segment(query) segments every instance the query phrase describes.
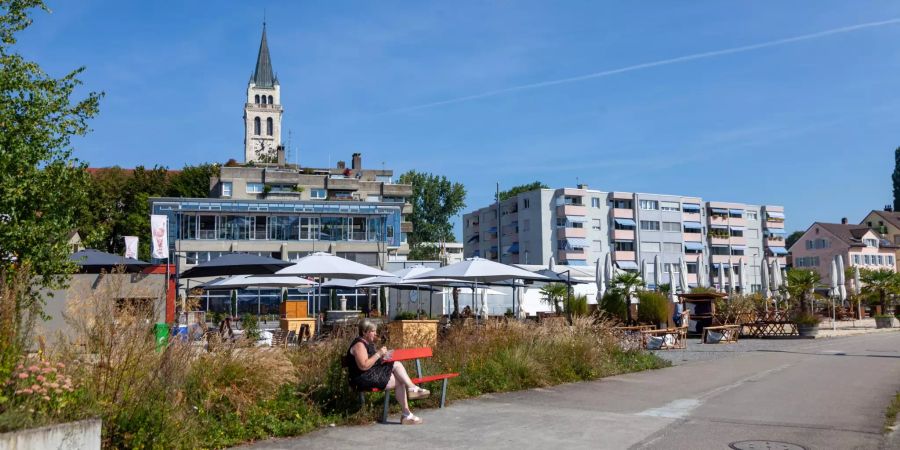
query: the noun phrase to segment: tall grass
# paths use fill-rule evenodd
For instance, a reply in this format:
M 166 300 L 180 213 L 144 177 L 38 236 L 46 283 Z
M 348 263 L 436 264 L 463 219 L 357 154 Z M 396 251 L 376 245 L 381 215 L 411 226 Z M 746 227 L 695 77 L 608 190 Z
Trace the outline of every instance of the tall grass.
M 65 410 L 42 419 L 51 421 L 85 417 L 103 418 L 103 446 L 109 448 L 218 448 L 267 437 L 299 435 L 329 423 L 360 423 L 374 420 L 380 413 L 379 405 L 384 394 L 369 394 L 368 406 L 360 408 L 357 394 L 350 389 L 341 360 L 355 333 L 339 329 L 326 338 L 298 348 L 257 348 L 241 342 L 214 346 L 214 351 L 185 342 L 173 341 L 161 352 L 156 351 L 148 312 L 141 307 L 113 302 L 113 293 L 98 291 L 72 297 L 67 319 L 75 331 L 71 339 L 58 339 L 56 345 L 39 356 L 50 364 L 63 360 L 75 388 Z M 503 392 L 598 378 L 615 374 L 664 366 L 665 362 L 646 352 L 622 350 L 606 325 L 585 317 L 574 317 L 574 326 L 492 321 L 477 327 L 454 327 L 441 338 L 434 357 L 424 363 L 426 374 L 458 372 L 462 375 L 450 383 L 449 399 L 456 400 L 493 392 Z M 437 405 L 439 395 L 414 403 L 415 408 Z M 0 409 L 0 424 L 9 413 Z

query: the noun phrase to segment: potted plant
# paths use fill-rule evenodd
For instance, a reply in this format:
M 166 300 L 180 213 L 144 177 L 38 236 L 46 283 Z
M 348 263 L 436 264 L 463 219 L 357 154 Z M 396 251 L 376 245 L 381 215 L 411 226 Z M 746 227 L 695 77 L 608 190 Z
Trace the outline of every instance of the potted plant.
M 879 314 L 875 314 L 876 328 L 888 328 L 892 327 L 893 318 L 887 314 L 888 307 L 891 295 L 897 292 L 900 282 L 896 273 L 889 269 L 880 269 L 876 270 L 864 270 L 861 275 L 861 280 L 863 284 L 862 293 L 877 299 L 880 310 Z
M 876 328 L 880 329 L 883 328 L 893 328 L 893 322 L 894 316 L 887 314 L 879 314 L 874 316 L 876 324 Z
M 820 318 L 811 313 L 801 312 L 793 317 L 792 321 L 796 324 L 800 337 L 815 337 L 818 333 Z
M 391 347 L 401 348 L 434 347 L 437 343 L 437 338 L 438 320 L 424 319 L 418 319 L 417 313 L 413 311 L 402 311 L 395 316 L 394 320 L 388 323 L 387 328 Z
M 668 318 L 669 314 L 668 305 L 668 299 L 663 295 L 657 292 L 649 291 L 640 291 L 637 295 L 639 300 L 638 309 L 638 320 L 643 323 L 647 323 L 655 325 L 660 329 L 664 329 L 668 328 Z

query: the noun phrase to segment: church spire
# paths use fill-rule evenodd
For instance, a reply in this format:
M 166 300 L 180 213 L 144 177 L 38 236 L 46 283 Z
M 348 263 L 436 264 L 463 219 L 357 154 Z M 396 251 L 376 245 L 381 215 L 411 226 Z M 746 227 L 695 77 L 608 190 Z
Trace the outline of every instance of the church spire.
M 263 26 L 263 31 L 255 70 L 251 80 L 257 87 L 264 88 L 271 88 L 279 83 L 273 72 L 266 37 L 266 25 L 264 21 Z

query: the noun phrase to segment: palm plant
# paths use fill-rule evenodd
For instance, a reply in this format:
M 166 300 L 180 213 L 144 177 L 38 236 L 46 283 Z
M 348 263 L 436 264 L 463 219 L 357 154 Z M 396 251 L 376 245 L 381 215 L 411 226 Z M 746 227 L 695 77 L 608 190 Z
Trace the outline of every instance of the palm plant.
M 895 294 L 900 288 L 900 282 L 896 273 L 888 269 L 880 269 L 876 270 L 864 270 L 860 275 L 860 279 L 863 284 L 861 291 L 863 294 L 877 297 L 881 306 L 882 314 L 887 314 L 887 309 L 889 296 Z
M 632 272 L 625 272 L 617 275 L 610 282 L 612 288 L 621 292 L 626 304 L 626 311 L 629 321 L 631 318 L 630 300 L 632 296 L 637 290 L 646 285 L 638 273 Z
M 561 314 L 560 302 L 567 297 L 568 291 L 568 287 L 562 283 L 550 283 L 541 288 L 541 293 L 544 297 L 544 300 L 553 307 L 557 315 Z
M 811 304 L 815 288 L 820 286 L 821 276 L 816 272 L 811 270 L 797 269 L 792 269 L 787 272 L 786 280 L 787 284 L 786 289 L 790 295 L 799 300 L 800 306 L 801 314 L 806 315 L 811 313 L 812 308 Z

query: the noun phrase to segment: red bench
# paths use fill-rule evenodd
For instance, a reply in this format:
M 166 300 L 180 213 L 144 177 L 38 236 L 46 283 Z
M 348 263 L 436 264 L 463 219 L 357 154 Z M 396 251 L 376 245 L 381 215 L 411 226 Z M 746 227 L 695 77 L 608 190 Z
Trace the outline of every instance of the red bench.
M 384 362 L 399 362 L 411 360 L 415 360 L 416 372 L 416 377 L 411 377 L 412 381 L 416 384 L 428 383 L 438 381 L 442 381 L 440 405 L 441 409 L 445 406 L 446 396 L 449 379 L 459 376 L 459 373 L 451 373 L 426 376 L 422 376 L 421 358 L 429 358 L 433 356 L 432 348 L 426 347 L 422 348 L 400 349 L 393 350 L 390 359 L 385 357 Z M 389 412 L 390 392 L 385 392 L 384 408 L 383 412 L 382 423 L 387 423 Z M 359 391 L 361 405 L 365 403 L 364 392 L 378 392 L 382 390 L 375 388 L 364 390 Z

